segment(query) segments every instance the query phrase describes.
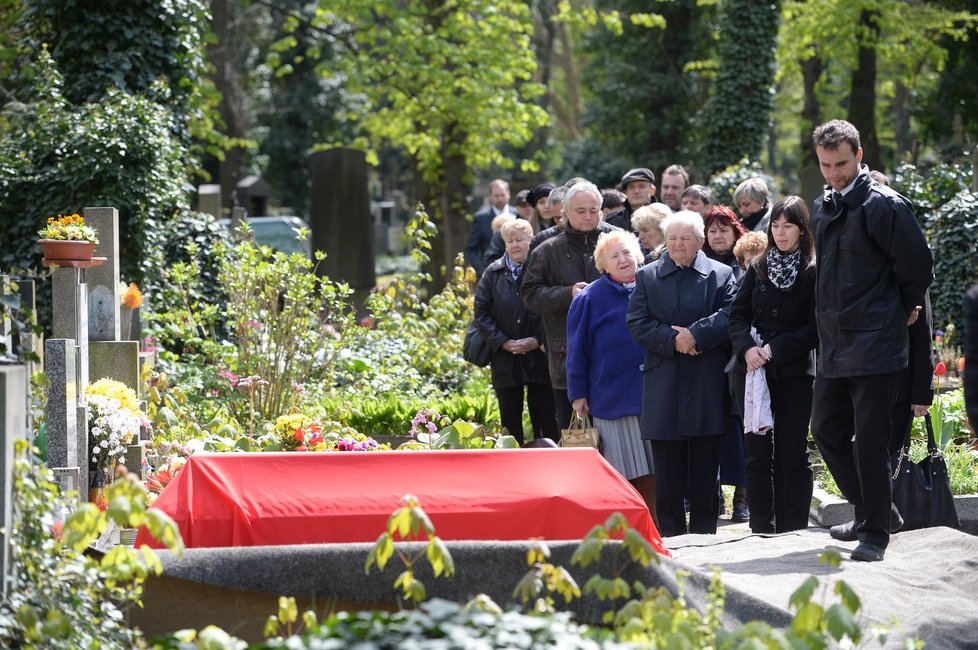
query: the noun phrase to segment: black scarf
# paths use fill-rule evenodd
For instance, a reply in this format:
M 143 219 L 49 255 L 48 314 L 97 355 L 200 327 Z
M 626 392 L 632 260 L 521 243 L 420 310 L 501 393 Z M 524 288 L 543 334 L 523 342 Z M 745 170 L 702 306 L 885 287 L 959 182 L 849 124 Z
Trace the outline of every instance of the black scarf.
M 792 288 L 798 276 L 801 260 L 801 252 L 800 247 L 791 253 L 783 253 L 775 247 L 768 249 L 767 266 L 767 275 L 771 282 L 779 289 L 786 291 Z

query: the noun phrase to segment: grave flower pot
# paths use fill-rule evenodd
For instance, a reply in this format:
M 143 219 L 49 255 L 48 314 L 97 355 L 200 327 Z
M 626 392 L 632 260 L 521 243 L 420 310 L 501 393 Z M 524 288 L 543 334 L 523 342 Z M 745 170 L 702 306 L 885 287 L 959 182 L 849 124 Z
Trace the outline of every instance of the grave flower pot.
M 106 510 L 108 506 L 108 488 L 114 477 L 116 463 L 113 460 L 109 466 L 93 468 L 90 472 L 89 492 L 88 501 L 94 504 L 102 511 Z
M 97 242 L 73 240 L 40 239 L 39 242 L 41 246 L 44 259 L 51 261 L 87 261 L 92 259 Z

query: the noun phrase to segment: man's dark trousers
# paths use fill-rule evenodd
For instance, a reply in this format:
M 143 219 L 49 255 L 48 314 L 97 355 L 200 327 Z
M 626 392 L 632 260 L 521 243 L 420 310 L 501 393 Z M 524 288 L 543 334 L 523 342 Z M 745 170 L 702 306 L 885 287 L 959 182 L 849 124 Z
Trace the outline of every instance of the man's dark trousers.
M 845 498 L 854 505 L 858 539 L 884 548 L 888 545 L 892 498 L 889 452 L 892 410 L 899 386 L 900 373 L 828 379 L 817 374 L 814 385 L 812 427 L 815 440 L 828 467 Z

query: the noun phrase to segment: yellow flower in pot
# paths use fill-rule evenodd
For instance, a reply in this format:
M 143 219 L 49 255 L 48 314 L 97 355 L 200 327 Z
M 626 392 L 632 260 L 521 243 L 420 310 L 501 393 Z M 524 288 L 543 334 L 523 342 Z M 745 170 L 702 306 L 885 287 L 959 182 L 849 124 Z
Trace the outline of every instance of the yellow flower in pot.
M 44 258 L 48 260 L 90 260 L 98 242 L 98 235 L 96 229 L 86 224 L 83 216 L 76 214 L 48 217 L 47 224 L 38 231 Z

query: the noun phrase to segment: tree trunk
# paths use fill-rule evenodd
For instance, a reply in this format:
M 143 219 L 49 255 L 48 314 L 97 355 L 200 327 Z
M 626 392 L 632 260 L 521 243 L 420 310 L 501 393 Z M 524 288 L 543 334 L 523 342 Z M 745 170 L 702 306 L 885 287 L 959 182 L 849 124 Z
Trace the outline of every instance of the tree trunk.
M 817 84 L 824 70 L 824 66 L 820 57 L 814 56 L 800 63 L 803 75 L 804 97 L 804 103 L 802 111 L 802 127 L 800 139 L 801 153 L 799 168 L 799 177 L 801 185 L 801 196 L 809 202 L 818 196 L 824 184 L 824 179 L 821 174 L 813 142 L 813 129 L 821 123 L 821 107 L 816 91 Z
M 469 185 L 468 168 L 464 156 L 460 154 L 461 144 L 465 139 L 456 126 L 449 126 L 441 148 L 442 167 L 438 179 L 423 182 L 424 202 L 431 218 L 438 228 L 438 235 L 433 239 L 428 272 L 433 277 L 429 289 L 429 297 L 440 291 L 445 286 L 454 266 L 456 256 L 464 250 L 470 226 L 466 218 L 466 196 Z
M 219 107 L 219 113 L 224 125 L 224 134 L 232 138 L 240 139 L 245 137 L 246 131 L 240 80 L 236 68 L 233 53 L 234 12 L 236 4 L 231 0 L 211 0 L 210 4 L 212 13 L 211 27 L 218 41 L 208 46 L 208 58 L 213 67 L 212 78 L 222 97 Z M 242 176 L 245 151 L 240 147 L 235 146 L 225 152 L 225 159 L 220 162 L 219 180 L 221 187 L 222 208 L 229 211 L 235 204 L 233 197 L 238 182 Z
M 902 81 L 896 80 L 895 91 L 893 102 L 895 137 L 894 164 L 899 164 L 913 148 L 913 139 L 911 127 L 911 118 L 908 106 L 911 95 L 910 90 Z
M 878 22 L 880 16 L 876 11 L 863 10 L 860 15 L 859 28 L 858 32 L 862 35 L 859 46 L 857 67 L 852 73 L 848 116 L 848 120 L 859 130 L 863 152 L 863 162 L 872 170 L 884 171 L 875 121 L 877 61 L 876 48 L 880 34 Z

